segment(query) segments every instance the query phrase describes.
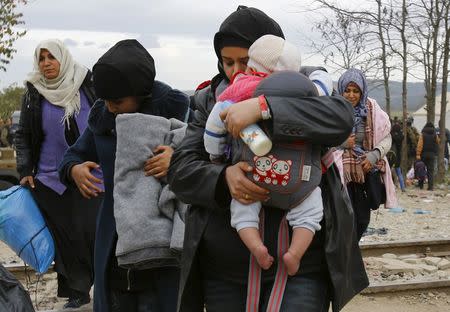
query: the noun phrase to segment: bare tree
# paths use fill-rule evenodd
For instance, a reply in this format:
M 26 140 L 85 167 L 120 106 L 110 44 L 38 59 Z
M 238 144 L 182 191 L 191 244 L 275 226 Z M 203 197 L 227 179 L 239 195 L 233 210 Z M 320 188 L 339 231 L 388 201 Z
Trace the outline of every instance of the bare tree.
M 447 99 L 449 69 L 450 47 L 450 1 L 445 1 L 443 12 L 443 20 L 445 37 L 444 42 L 443 60 L 442 75 L 441 100 L 440 120 L 439 124 L 440 130 L 440 143 L 438 153 L 438 173 L 436 178 L 437 182 L 442 181 L 445 174 L 444 162 L 443 164 L 445 145 L 447 144 L 446 131 L 446 121 Z
M 410 16 L 408 19 L 408 24 L 413 34 L 413 40 L 409 41 L 410 45 L 418 50 L 418 54 L 410 53 L 414 60 L 423 66 L 424 81 L 426 92 L 427 121 L 434 124 L 435 120 L 435 106 L 437 87 L 439 62 L 441 58 L 440 48 L 440 33 L 444 7 L 447 0 L 421 0 L 416 2 L 411 2 Z
M 403 133 L 407 134 L 407 129 L 406 120 L 408 116 L 407 90 L 408 74 L 408 43 L 407 32 L 408 10 L 408 6 L 405 0 L 401 0 L 400 3 L 393 3 L 393 17 L 391 25 L 397 31 L 394 35 L 400 38 L 391 38 L 387 41 L 391 49 L 402 61 L 402 105 Z M 402 143 L 401 162 L 401 167 L 404 172 L 406 172 L 407 156 L 407 136 L 405 135 Z M 397 47 L 397 42 L 399 43 Z
M 331 21 L 329 15 L 316 25 L 326 42 L 315 46 L 318 53 L 320 53 L 325 56 L 325 60 L 330 61 L 330 54 L 334 57 L 332 61 L 338 67 L 346 69 L 350 67 L 357 67 L 362 69 L 368 77 L 378 77 L 381 69 L 383 74 L 383 83 L 385 91 L 386 105 L 387 112 L 390 116 L 391 104 L 391 100 L 389 84 L 390 77 L 393 66 L 390 62 L 392 58 L 392 53 L 387 42 L 389 38 L 388 33 L 392 16 L 392 6 L 389 1 L 375 0 L 377 7 L 376 12 L 368 9 L 364 10 L 360 8 L 356 9 L 345 9 L 331 1 L 327 0 L 315 0 L 320 8 L 324 8 L 334 12 L 336 19 Z M 336 38 L 342 38 L 342 40 L 336 40 Z
M 386 40 L 385 35 L 386 30 L 384 21 L 386 16 L 389 15 L 387 7 L 383 5 L 382 0 L 376 0 L 377 6 L 377 14 L 376 23 L 378 27 L 378 32 L 377 34 L 380 40 L 381 50 L 381 56 L 383 75 L 383 79 L 385 92 L 386 106 L 386 111 L 389 116 L 391 116 L 391 103 L 389 82 L 390 74 L 390 68 L 388 64 L 388 56 Z
M 370 55 L 374 51 L 368 47 L 368 42 L 365 35 L 367 31 L 367 26 L 355 20 L 350 16 L 338 11 L 333 11 L 334 18 L 327 17 L 314 25 L 315 29 L 319 31 L 323 40 L 320 42 L 311 42 L 315 52 L 322 55 L 326 64 L 337 70 L 346 69 L 353 67 L 357 67 L 366 72 L 375 65 L 376 61 L 370 59 Z

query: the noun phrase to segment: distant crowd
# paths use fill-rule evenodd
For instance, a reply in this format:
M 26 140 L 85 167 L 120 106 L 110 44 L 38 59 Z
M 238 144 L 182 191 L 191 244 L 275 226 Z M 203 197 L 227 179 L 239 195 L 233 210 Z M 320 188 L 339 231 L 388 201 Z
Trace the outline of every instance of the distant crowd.
M 438 153 L 440 141 L 440 128 L 435 126 L 430 122 L 426 123 L 420 133 L 413 125 L 414 117 L 409 117 L 406 121 L 406 134 L 404 133 L 402 123 L 396 116 L 391 122 L 391 128 L 392 146 L 387 156 L 391 167 L 395 169 L 394 179 L 403 192 L 408 184 L 412 184 L 413 180 L 417 180 L 417 185 L 421 190 L 424 186 L 425 181 L 428 185 L 428 190 L 433 190 L 433 185 L 434 177 L 437 172 L 438 161 Z M 446 128 L 445 133 L 444 163 L 445 171 L 448 171 L 449 157 L 450 131 Z M 402 150 L 402 143 L 405 136 L 407 145 L 407 159 L 406 166 L 407 172 L 402 172 L 401 168 Z

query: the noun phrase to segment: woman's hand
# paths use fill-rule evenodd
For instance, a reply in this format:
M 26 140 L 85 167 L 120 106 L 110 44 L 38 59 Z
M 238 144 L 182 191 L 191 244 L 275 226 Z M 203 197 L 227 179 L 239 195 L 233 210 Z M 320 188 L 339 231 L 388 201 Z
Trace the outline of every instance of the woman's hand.
M 170 146 L 160 145 L 153 151 L 155 155 L 146 161 L 144 166 L 145 176 L 153 176 L 156 178 L 160 178 L 166 176 L 170 163 L 173 152 L 173 150 Z
M 99 165 L 94 162 L 88 161 L 81 164 L 74 165 L 71 169 L 70 173 L 72 178 L 77 186 L 82 196 L 89 199 L 93 197 L 98 197 L 96 196 L 103 191 L 93 183 L 102 183 L 102 180 L 94 176 L 91 172 L 91 170 L 99 168 Z
M 361 162 L 361 164 L 364 174 L 366 174 L 371 170 L 373 166 L 370 161 L 367 158 L 365 159 Z
M 20 185 L 25 186 L 26 184 L 30 185 L 31 188 L 35 188 L 34 180 L 33 176 L 27 176 L 23 177 L 20 181 Z
M 232 197 L 237 200 L 242 204 L 247 205 L 253 203 L 257 201 L 266 202 L 269 198 L 269 191 L 257 185 L 248 179 L 245 172 L 250 172 L 254 169 L 246 163 L 242 161 L 232 166 L 226 168 L 225 174 L 225 178 Z
M 261 111 L 258 98 L 253 98 L 240 102 L 236 103 L 225 109 L 220 113 L 220 117 L 224 122 L 228 132 L 234 137 L 237 138 L 240 136 L 241 129 L 242 130 L 248 126 L 257 122 L 262 119 Z

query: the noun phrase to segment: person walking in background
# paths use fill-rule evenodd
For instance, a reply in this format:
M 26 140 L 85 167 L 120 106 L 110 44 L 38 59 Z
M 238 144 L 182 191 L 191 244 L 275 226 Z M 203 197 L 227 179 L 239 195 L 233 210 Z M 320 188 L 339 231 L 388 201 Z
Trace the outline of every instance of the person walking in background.
M 433 184 L 435 163 L 437 157 L 439 144 L 440 140 L 436 133 L 435 127 L 432 122 L 427 122 L 422 130 L 421 134 L 418 141 L 416 155 L 416 159 L 424 162 L 427 169 L 428 190 L 432 191 L 434 186 Z M 423 181 L 422 183 L 422 189 L 423 187 Z
M 23 99 L 19 125 L 15 140 L 17 155 L 17 169 L 20 175 L 20 184 L 30 187 L 33 195 L 52 234 L 55 244 L 55 269 L 58 279 L 58 296 L 69 298 L 63 308 L 76 308 L 91 301 L 89 292 L 93 283 L 94 273 L 93 268 L 95 229 L 97 212 L 102 196 L 101 192 L 92 202 L 83 198 L 79 191 L 68 188 L 60 182 L 57 170 L 65 152 L 77 139 L 87 126 L 88 113 L 96 98 L 92 83 L 92 76 L 88 69 L 74 61 L 70 53 L 61 41 L 53 39 L 40 42 L 34 52 L 34 69 L 25 80 L 26 92 Z M 100 182 L 102 177 L 101 171 L 95 169 L 94 173 Z
M 397 177 L 401 191 L 404 192 L 406 188 L 403 175 L 401 168 L 402 142 L 404 137 L 403 133 L 402 126 L 397 117 L 395 117 L 392 123 L 391 131 L 392 143 L 391 149 L 395 156 L 393 162 L 388 164 L 395 170 L 395 174 Z
M 94 198 L 100 190 L 95 184 L 97 180 L 90 172 L 100 164 L 105 176 L 105 196 L 100 209 L 96 237 L 95 270 L 95 285 L 94 310 L 98 312 L 142 312 L 147 311 L 170 312 L 176 311 L 179 276 L 178 261 L 161 261 L 146 268 L 139 267 L 139 262 L 132 268 L 119 267 L 116 255 L 116 249 L 118 237 L 114 212 L 114 181 L 117 143 L 116 116 L 125 113 L 129 114 L 140 113 L 185 121 L 189 113 L 189 99 L 185 94 L 155 79 L 156 71 L 153 58 L 137 40 L 129 39 L 119 41 L 102 56 L 93 67 L 94 85 L 96 93 L 100 98 L 91 110 L 88 127 L 81 137 L 66 153 L 59 169 L 61 179 L 68 185 L 75 184 L 86 197 Z M 173 151 L 170 146 L 161 146 L 154 152 L 158 153 L 142 165 L 142 173 L 160 179 L 165 177 Z M 163 231 L 163 227 L 158 225 L 157 230 Z M 166 246 L 160 246 L 154 249 L 162 249 Z
M 407 165 L 406 170 L 408 170 L 413 167 L 416 159 L 416 153 L 419 136 L 417 129 L 413 126 L 413 122 L 414 120 L 412 116 L 411 116 L 407 118 L 406 123 L 406 129 L 407 151 Z
M 346 98 L 352 105 L 354 109 L 354 129 L 352 134 L 343 145 L 344 149 L 342 156 L 343 177 L 355 212 L 355 219 L 358 237 L 360 239 L 370 223 L 371 209 L 377 209 L 381 203 L 385 203 L 386 208 L 396 207 L 396 196 L 389 164 L 385 156 L 391 147 L 392 140 L 390 133 L 391 127 L 388 115 L 382 110 L 375 100 L 368 97 L 368 90 L 366 78 L 362 71 L 352 68 L 342 74 L 338 81 L 338 92 Z M 372 192 L 372 185 L 366 181 L 373 181 L 379 186 L 380 175 L 384 184 Z M 385 198 L 381 195 L 385 190 Z

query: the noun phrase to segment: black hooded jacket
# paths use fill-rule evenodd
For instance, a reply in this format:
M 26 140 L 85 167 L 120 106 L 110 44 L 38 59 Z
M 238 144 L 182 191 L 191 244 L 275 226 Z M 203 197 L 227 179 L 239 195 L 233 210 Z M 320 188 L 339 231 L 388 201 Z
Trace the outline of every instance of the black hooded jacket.
M 279 25 L 259 10 L 252 8 L 235 11 L 224 21 L 215 37 L 214 44 L 219 61 L 219 74 L 214 77 L 210 85 L 196 92 L 191 101 L 196 109 L 193 120 L 188 126 L 184 140 L 174 152 L 168 174 L 168 180 L 174 193 L 183 201 L 192 205 L 186 216 L 185 242 L 181 264 L 181 276 L 178 307 L 180 311 L 203 312 L 204 302 L 202 291 L 202 275 L 210 263 L 220 258 L 222 276 L 246 284 L 246 270 L 248 266 L 249 253 L 237 236 L 236 232 L 230 225 L 230 215 L 229 208 L 231 197 L 225 178 L 225 169 L 231 164 L 212 164 L 205 150 L 203 137 L 206 121 L 216 101 L 216 95 L 227 85 L 228 81 L 220 65 L 220 56 L 221 42 L 230 42 L 235 44 L 246 41 L 248 46 L 261 36 L 267 34 L 283 35 Z M 321 185 L 324 208 L 324 218 L 321 231 L 317 232 L 311 245 L 302 260 L 300 273 L 309 272 L 329 274 L 332 284 L 333 307 L 336 312 L 368 284 L 353 225 L 353 212 L 349 198 L 344 191 L 336 169 L 332 166 L 322 178 Z M 273 140 L 295 142 L 299 140 L 310 141 L 322 146 L 337 146 L 347 139 L 353 125 L 353 108 L 342 96 L 318 97 L 307 100 L 277 96 L 266 96 L 273 119 L 265 122 Z M 265 233 L 276 235 L 279 221 L 282 216 L 279 209 L 267 208 Z M 273 270 L 264 275 L 270 280 Z
M 124 291 L 139 291 L 152 286 L 147 282 L 151 277 L 151 270 L 143 270 L 125 269 L 118 267 L 115 252 L 117 237 L 113 208 L 114 204 L 113 190 L 114 186 L 114 172 L 116 147 L 115 122 L 115 115 L 107 110 L 104 100 L 98 100 L 91 110 L 88 122 L 88 127 L 79 139 L 66 153 L 59 167 L 60 178 L 67 185 L 71 185 L 70 170 L 74 165 L 88 161 L 100 162 L 104 178 L 105 194 L 97 219 L 96 246 L 94 264 L 96 274 L 94 284 L 95 291 L 94 310 L 105 312 L 114 310 L 111 304 L 110 289 L 118 289 Z M 99 80 L 95 81 L 96 91 L 98 87 L 102 89 L 99 93 L 106 97 L 119 94 L 122 96 L 151 94 L 140 105 L 138 112 L 186 121 L 188 110 L 188 97 L 183 93 L 159 81 L 154 81 L 151 74 L 154 70 L 154 66 L 140 44 L 134 40 L 127 40 L 118 43 L 113 49 L 117 46 L 121 47 L 121 53 L 106 53 L 107 57 L 101 57 L 101 64 L 108 64 L 105 71 L 96 76 L 98 67 L 94 65 L 94 79 L 101 79 L 105 73 L 123 70 L 118 77 L 107 77 L 112 87 L 123 78 L 130 84 L 126 86 L 116 86 L 125 88 L 118 91 Z M 147 71 L 130 71 L 125 68 L 124 63 L 136 68 L 147 68 Z M 133 89 L 125 89 L 132 85 Z
M 152 88 L 156 73 L 153 57 L 148 52 L 137 40 L 131 39 L 120 41 L 107 51 L 97 62 L 93 68 L 94 87 L 98 97 L 104 99 L 116 99 L 128 96 L 135 96 L 142 97 L 149 96 L 152 92 Z
M 426 154 L 430 154 L 437 155 L 438 151 L 437 135 L 436 132 L 435 128 L 432 123 L 427 123 L 424 127 L 422 131 L 423 142 L 422 155 Z

